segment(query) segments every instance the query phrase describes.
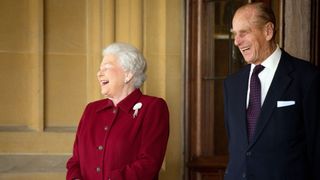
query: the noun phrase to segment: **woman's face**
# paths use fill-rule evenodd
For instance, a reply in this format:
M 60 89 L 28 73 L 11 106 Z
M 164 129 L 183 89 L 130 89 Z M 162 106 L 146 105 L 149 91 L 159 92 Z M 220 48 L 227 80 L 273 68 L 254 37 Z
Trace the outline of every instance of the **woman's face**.
M 103 59 L 100 66 L 99 70 L 97 74 L 97 77 L 100 84 L 101 90 L 101 94 L 107 97 L 108 98 L 116 98 L 120 96 L 121 96 L 123 89 L 124 91 L 125 81 L 125 72 L 124 70 L 118 62 L 115 55 L 105 55 Z

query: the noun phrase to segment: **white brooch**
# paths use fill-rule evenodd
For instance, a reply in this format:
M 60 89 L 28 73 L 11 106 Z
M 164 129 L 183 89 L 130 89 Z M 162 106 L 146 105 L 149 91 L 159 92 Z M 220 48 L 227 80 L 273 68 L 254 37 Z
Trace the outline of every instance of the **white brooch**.
M 133 108 L 134 112 L 133 117 L 134 119 L 138 114 L 138 110 L 142 107 L 142 103 L 140 102 L 139 102 L 135 104 Z

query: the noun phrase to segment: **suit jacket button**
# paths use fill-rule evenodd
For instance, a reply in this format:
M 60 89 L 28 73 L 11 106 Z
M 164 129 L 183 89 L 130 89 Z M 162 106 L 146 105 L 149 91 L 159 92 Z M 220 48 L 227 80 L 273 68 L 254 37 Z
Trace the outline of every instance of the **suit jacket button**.
M 246 178 L 246 173 L 243 173 L 242 176 L 242 178 Z
M 246 153 L 246 156 L 251 156 L 252 154 L 250 151 Z

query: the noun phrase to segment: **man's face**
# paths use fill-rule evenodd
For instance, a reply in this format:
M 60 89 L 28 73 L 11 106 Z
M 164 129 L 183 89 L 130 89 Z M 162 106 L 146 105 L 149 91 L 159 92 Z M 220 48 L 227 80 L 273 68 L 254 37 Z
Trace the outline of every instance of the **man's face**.
M 252 64 L 261 64 L 269 55 L 267 50 L 270 47 L 269 42 L 270 38 L 266 32 L 266 27 L 260 27 L 254 22 L 255 18 L 255 13 L 251 10 L 243 10 L 236 12 L 232 22 L 233 27 L 232 31 L 234 35 L 234 44 L 238 47 L 244 58 L 247 63 Z

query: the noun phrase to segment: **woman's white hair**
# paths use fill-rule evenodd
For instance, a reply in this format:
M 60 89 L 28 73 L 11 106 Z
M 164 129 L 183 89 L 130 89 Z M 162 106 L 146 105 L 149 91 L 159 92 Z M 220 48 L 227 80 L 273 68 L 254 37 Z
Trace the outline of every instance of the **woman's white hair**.
M 113 43 L 106 47 L 103 51 L 103 56 L 110 55 L 114 55 L 118 61 L 120 65 L 124 70 L 129 72 L 133 74 L 133 84 L 135 88 L 140 88 L 145 80 L 146 78 L 145 72 L 146 70 L 146 63 L 145 59 L 140 51 L 136 48 L 129 44 L 125 43 Z

